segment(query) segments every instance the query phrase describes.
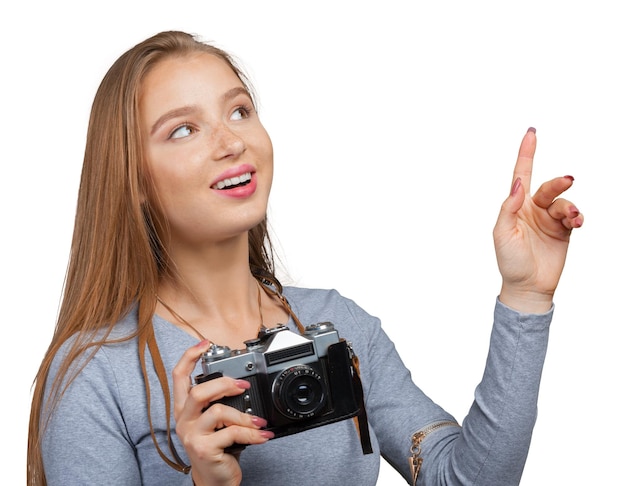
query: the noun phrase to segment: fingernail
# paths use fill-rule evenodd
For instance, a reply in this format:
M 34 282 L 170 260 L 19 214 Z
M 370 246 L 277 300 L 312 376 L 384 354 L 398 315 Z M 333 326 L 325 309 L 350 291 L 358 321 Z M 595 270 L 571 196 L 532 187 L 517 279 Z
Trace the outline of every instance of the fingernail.
M 536 133 L 536 129 L 533 127 L 529 127 L 527 131 L 527 133 L 529 132 Z
M 262 437 L 269 439 L 271 439 L 275 437 L 275 434 L 272 432 L 267 430 L 263 430 L 259 432 Z
M 573 176 L 569 175 L 565 175 L 564 177 L 572 181 L 573 182 L 575 180 Z
M 521 185 L 521 178 L 518 177 L 515 181 L 512 187 L 510 194 L 512 197 L 518 191 Z
M 251 386 L 250 382 L 247 381 L 242 379 L 237 379 L 239 380 L 235 380 L 235 384 L 237 387 L 245 390 L 250 388 Z
M 208 346 L 209 342 L 211 342 L 207 339 L 205 339 L 194 345 L 198 348 L 203 348 L 207 346 Z
M 267 420 L 257 416 L 253 416 L 251 419 L 252 423 L 256 426 L 262 428 L 267 426 Z
M 572 218 L 576 218 L 580 213 L 578 209 L 574 206 L 572 204 L 569 209 L 570 217 Z

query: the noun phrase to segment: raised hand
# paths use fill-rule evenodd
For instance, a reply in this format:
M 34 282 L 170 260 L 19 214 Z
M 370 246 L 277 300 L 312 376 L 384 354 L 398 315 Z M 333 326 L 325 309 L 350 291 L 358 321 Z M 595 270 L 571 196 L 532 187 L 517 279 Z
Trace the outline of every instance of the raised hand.
M 583 225 L 583 217 L 575 205 L 566 199 L 558 198 L 562 193 L 572 186 L 574 179 L 570 176 L 558 177 L 542 184 L 532 197 L 530 191 L 533 162 L 536 146 L 536 136 L 534 128 L 530 128 L 522 140 L 515 168 L 509 197 L 504 201 L 493 232 L 498 265 L 503 279 L 500 299 L 504 304 L 521 312 L 540 313 L 549 310 L 552 304 L 552 299 L 563 269 L 572 229 Z
M 224 451 L 227 447 L 237 444 L 261 444 L 272 438 L 274 433 L 260 429 L 268 424 L 264 419 L 247 414 L 228 406 L 220 404 L 208 405 L 226 396 L 236 396 L 251 386 L 249 382 L 225 377 L 215 379 L 192 387 L 189 378 L 197 361 L 208 348 L 209 342 L 203 341 L 185 352 L 173 371 L 174 405 L 174 415 L 176 422 L 176 431 L 191 461 L 191 473 L 196 486 L 218 485 L 223 486 L 233 486 L 241 484 L 242 474 L 237 457 Z

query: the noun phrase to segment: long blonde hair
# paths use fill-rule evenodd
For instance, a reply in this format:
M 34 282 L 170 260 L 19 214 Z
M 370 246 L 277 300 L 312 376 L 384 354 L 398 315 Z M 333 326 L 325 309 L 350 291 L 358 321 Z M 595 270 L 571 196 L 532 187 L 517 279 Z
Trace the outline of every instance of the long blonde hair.
M 158 205 L 143 156 L 138 117 L 138 100 L 141 83 L 151 68 L 167 57 L 187 55 L 196 52 L 207 52 L 227 62 L 255 100 L 254 92 L 247 78 L 229 54 L 184 32 L 169 31 L 160 33 L 136 45 L 121 56 L 106 74 L 97 92 L 92 106 L 77 205 L 73 237 L 62 301 L 54 334 L 35 379 L 29 429 L 27 468 L 27 482 L 29 486 L 46 484 L 41 451 L 41 440 L 47 417 L 79 370 L 70 366 L 80 355 L 90 359 L 101 346 L 106 343 L 115 324 L 128 313 L 135 303 L 154 311 L 158 279 L 171 268 L 162 241 L 167 241 L 168 226 Z M 274 273 L 273 252 L 265 219 L 249 232 L 249 260 L 252 273 L 261 280 L 271 282 L 280 292 L 281 287 Z M 44 389 L 53 359 L 61 345 L 73 336 L 72 343 L 51 386 L 50 396 L 44 397 Z M 139 330 L 151 324 L 152 312 L 140 314 Z

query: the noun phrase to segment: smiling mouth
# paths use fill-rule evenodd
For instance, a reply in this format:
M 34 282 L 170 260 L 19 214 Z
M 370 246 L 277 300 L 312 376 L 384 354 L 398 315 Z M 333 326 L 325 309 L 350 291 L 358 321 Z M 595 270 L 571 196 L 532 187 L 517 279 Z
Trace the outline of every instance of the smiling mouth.
M 252 175 L 250 172 L 248 172 L 241 175 L 219 181 L 211 187 L 214 189 L 221 190 L 230 189 L 247 185 L 251 181 Z

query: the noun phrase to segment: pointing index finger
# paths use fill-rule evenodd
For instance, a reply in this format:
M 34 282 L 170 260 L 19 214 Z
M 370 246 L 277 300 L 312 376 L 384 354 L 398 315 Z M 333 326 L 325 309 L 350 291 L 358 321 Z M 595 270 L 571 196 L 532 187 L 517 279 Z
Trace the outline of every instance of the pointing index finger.
M 526 193 L 530 193 L 530 186 L 533 166 L 533 162 L 536 146 L 536 128 L 530 127 L 522 140 L 514 170 L 513 179 L 513 184 L 519 177 Z

